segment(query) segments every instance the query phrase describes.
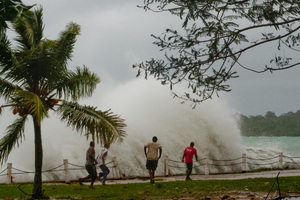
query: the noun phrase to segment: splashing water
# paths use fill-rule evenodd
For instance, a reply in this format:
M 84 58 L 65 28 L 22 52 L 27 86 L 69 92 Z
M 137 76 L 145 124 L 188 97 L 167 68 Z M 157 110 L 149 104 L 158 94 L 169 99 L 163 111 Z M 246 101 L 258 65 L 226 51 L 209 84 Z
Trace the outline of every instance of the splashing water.
M 108 160 L 115 156 L 119 164 L 121 173 L 127 176 L 141 176 L 148 175 L 145 165 L 146 159 L 143 150 L 144 145 L 150 141 L 154 135 L 158 137 L 158 142 L 163 146 L 163 155 L 159 163 L 156 175 L 163 175 L 163 159 L 165 155 L 169 155 L 169 159 L 181 161 L 183 151 L 193 140 L 198 153 L 198 157 L 203 159 L 206 155 L 214 159 L 229 159 L 240 157 L 245 150 L 241 143 L 241 138 L 239 129 L 236 121 L 234 118 L 234 110 L 230 108 L 224 100 L 216 98 L 205 102 L 192 109 L 188 103 L 180 104 L 177 100 L 172 98 L 168 89 L 153 81 L 136 79 L 115 89 L 103 97 L 92 101 L 108 107 L 100 109 L 106 109 L 111 108 L 114 113 L 118 113 L 121 117 L 125 119 L 128 126 L 126 130 L 128 134 L 123 143 L 111 145 Z M 85 160 L 85 153 L 89 143 L 84 137 L 74 133 L 70 128 L 66 128 L 55 116 L 50 119 L 45 119 L 42 125 L 43 136 L 44 162 L 43 168 L 48 169 L 62 164 L 63 159 L 68 159 L 70 163 L 84 166 Z M 20 146 L 11 153 L 8 162 L 13 163 L 13 167 L 27 171 L 33 171 L 34 167 L 33 131 L 27 122 L 27 127 L 25 131 L 26 139 Z M 70 179 L 76 179 L 87 175 L 84 170 L 79 172 L 72 171 Z M 43 177 L 45 180 L 59 177 L 59 175 L 50 174 Z M 184 173 L 185 169 L 174 169 L 171 173 Z M 33 175 L 31 174 L 24 178 L 27 181 L 33 181 Z M 100 149 L 99 145 L 95 147 L 97 153 Z M 4 123 L 5 127 L 10 123 Z
M 224 102 L 219 99 L 214 99 L 198 105 L 196 109 L 192 109 L 188 103 L 184 104 L 180 104 L 176 99 L 171 98 L 168 88 L 164 87 L 155 82 L 140 80 L 136 80 L 128 83 L 118 88 L 104 99 L 104 105 L 109 105 L 115 112 L 120 114 L 126 121 L 128 125 L 127 131 L 128 135 L 123 144 L 119 145 L 113 145 L 110 152 L 117 157 L 120 164 L 122 173 L 126 175 L 147 175 L 145 168 L 145 156 L 143 150 L 143 146 L 152 139 L 154 135 L 158 137 L 158 142 L 163 146 L 163 155 L 168 155 L 169 159 L 181 161 L 184 148 L 189 145 L 191 141 L 195 141 L 195 147 L 198 151 L 198 157 L 203 158 L 206 156 L 216 159 L 226 159 L 240 157 L 245 150 L 242 146 L 240 132 L 235 119 L 233 110 Z M 157 174 L 163 174 L 163 162 L 160 159 Z M 186 169 L 178 170 L 182 173 Z M 178 173 L 175 168 L 174 173 Z

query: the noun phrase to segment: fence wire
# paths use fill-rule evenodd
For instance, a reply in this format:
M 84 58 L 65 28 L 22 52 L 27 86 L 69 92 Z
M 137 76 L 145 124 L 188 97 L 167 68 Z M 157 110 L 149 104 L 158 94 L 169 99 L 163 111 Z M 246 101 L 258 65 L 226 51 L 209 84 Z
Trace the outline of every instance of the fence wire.
M 3 173 L 8 169 L 6 168 L 1 172 L 0 173 L 0 177 L 2 174 Z M 4 175 L 6 175 L 5 173 Z
M 276 157 L 266 158 L 257 158 L 245 157 L 245 163 L 243 161 L 239 162 L 236 162 L 236 161 L 244 159 L 243 157 L 242 157 L 231 159 L 218 160 L 218 159 L 207 158 L 208 162 L 207 165 L 213 167 L 224 167 L 229 166 L 229 167 L 241 165 L 245 164 L 246 166 L 253 166 L 251 165 L 260 166 L 265 166 L 270 165 L 270 168 L 272 168 L 272 166 L 271 165 L 278 164 L 279 167 L 280 161 L 280 156 L 274 156 Z M 283 158 L 296 159 L 300 158 L 300 157 L 296 157 L 282 156 L 282 163 L 280 164 L 300 164 L 300 160 L 299 162 L 294 161 L 292 162 L 287 161 L 283 161 Z M 168 167 L 173 168 L 185 168 L 185 166 L 180 166 L 172 164 L 168 164 Z M 197 162 L 194 163 L 196 164 L 192 167 L 195 168 L 200 167 L 204 165 L 206 165 L 206 163 L 201 164 L 197 166 L 196 163 L 199 163 L 199 161 Z M 175 160 L 168 160 L 169 162 L 176 163 L 182 163 L 182 162 Z M 202 158 L 201 160 L 206 160 L 206 158 Z M 271 161 L 275 159 L 279 159 L 275 161 Z M 255 163 L 255 161 L 261 162 L 259 163 Z M 270 161 L 271 162 L 266 162 L 266 161 Z
M 248 166 L 264 166 L 269 165 L 271 169 L 273 164 L 280 164 L 280 156 L 274 156 L 276 157 L 268 158 L 257 158 L 245 157 L 247 158 L 242 157 L 231 159 L 226 159 L 222 160 L 207 158 L 201 158 L 196 162 L 194 162 L 193 168 L 199 168 L 207 165 L 213 167 L 223 167 L 228 166 L 233 167 L 233 166 L 246 164 Z M 282 155 L 281 158 L 282 158 L 281 162 L 282 166 L 284 164 L 289 164 L 300 165 L 300 160 L 295 161 L 297 160 L 295 159 L 300 159 L 300 157 L 294 157 L 286 156 Z M 168 166 L 169 168 L 180 169 L 184 169 L 186 168 L 185 164 L 181 161 L 176 160 L 168 159 Z M 11 169 L 15 171 L 10 174 L 14 175 L 25 174 L 31 174 L 36 172 L 27 171 L 19 169 L 12 167 Z M 43 170 L 42 173 L 63 171 L 67 170 L 65 168 L 61 169 L 58 169 L 63 166 L 65 165 L 63 164 L 57 166 L 47 170 Z M 85 166 L 73 164 L 74 163 L 68 163 L 68 166 L 72 166 L 71 167 L 67 169 L 71 171 L 78 170 L 84 170 Z M 5 168 L 4 170 L 0 172 L 0 177 L 3 176 L 8 176 L 8 168 Z M 115 167 L 114 162 L 113 160 L 111 161 L 106 163 L 110 169 L 116 168 Z M 247 163 L 241 162 L 237 162 L 235 161 L 242 160 L 245 159 Z M 293 161 L 284 161 L 285 158 L 292 160 Z M 273 162 L 274 159 L 278 159 L 279 160 Z M 258 161 L 261 163 L 256 163 L 253 161 Z M 113 175 L 115 170 L 111 170 Z M 266 162 L 268 161 L 273 161 L 271 162 Z

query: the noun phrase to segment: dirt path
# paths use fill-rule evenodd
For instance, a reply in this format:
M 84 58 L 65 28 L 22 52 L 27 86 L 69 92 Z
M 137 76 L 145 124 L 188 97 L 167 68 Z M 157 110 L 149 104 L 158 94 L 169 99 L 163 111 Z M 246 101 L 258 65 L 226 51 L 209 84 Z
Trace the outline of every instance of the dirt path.
M 190 177 L 194 180 L 234 180 L 238 179 L 259 178 L 276 178 L 279 172 L 279 177 L 300 176 L 300 170 L 274 170 L 274 171 L 252 172 L 243 173 L 225 174 L 202 175 L 193 175 Z M 146 178 L 137 177 L 135 178 L 127 178 L 116 180 L 112 180 L 108 179 L 107 184 L 118 184 L 135 183 L 139 183 L 146 182 L 149 180 Z M 185 176 L 171 176 L 167 177 L 160 176 L 156 177 L 156 178 L 163 182 L 170 181 L 181 181 L 185 180 Z M 95 184 L 101 184 L 98 180 Z

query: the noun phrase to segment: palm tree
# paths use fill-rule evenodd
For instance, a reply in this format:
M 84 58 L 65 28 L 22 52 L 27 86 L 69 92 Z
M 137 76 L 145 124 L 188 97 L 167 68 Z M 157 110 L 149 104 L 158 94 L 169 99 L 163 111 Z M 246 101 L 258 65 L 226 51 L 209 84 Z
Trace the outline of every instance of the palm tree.
M 4 99 L 4 104 L 0 105 L 0 113 L 5 108 L 11 108 L 13 112 L 17 117 L 13 123 L 7 127 L 5 135 L 0 141 L 0 161 L 2 166 L 5 163 L 13 147 L 19 144 L 24 136 L 24 128 L 26 120 L 31 116 L 34 126 L 35 164 L 35 173 L 32 198 L 43 198 L 42 187 L 42 173 L 43 153 L 42 142 L 41 121 L 49 116 L 51 110 L 58 114 L 61 120 L 82 133 L 88 131 L 87 138 L 91 136 L 99 142 L 108 142 L 122 141 L 125 136 L 124 129 L 126 125 L 123 119 L 109 110 L 102 112 L 95 107 L 83 105 L 79 105 L 76 101 L 82 97 L 91 96 L 100 80 L 96 74 L 90 72 L 88 68 L 84 66 L 82 68 L 78 67 L 73 71 L 67 69 L 67 61 L 71 59 L 72 54 L 76 38 L 80 31 L 80 26 L 74 23 L 68 24 L 57 40 L 53 40 L 43 39 L 43 33 L 44 27 L 42 17 L 42 7 L 34 11 L 27 11 L 13 22 L 13 28 L 17 34 L 16 42 L 18 46 L 12 47 L 11 42 L 5 37 L 0 37 L 0 97 Z

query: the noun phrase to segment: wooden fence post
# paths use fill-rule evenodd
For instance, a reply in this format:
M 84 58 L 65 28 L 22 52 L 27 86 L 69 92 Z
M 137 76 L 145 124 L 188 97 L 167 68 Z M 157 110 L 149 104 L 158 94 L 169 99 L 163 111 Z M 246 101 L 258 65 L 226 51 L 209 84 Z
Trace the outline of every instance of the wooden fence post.
M 233 164 L 232 163 L 231 168 L 232 172 L 235 173 L 235 165 Z
M 65 177 L 65 183 L 70 183 L 69 174 L 68 163 L 68 159 L 64 159 L 63 161 L 64 163 Z
M 115 170 L 116 176 L 115 178 L 121 178 L 119 169 L 117 159 L 116 161 L 116 157 L 114 157 L 112 158 L 114 166 L 113 164 L 113 166 Z
M 12 163 L 7 163 L 7 182 L 5 183 L 9 184 L 13 183 L 13 181 L 12 178 L 13 180 L 12 175 Z
M 169 171 L 168 160 L 169 160 L 167 155 L 165 155 L 164 164 L 164 176 L 168 176 L 169 175 Z
M 209 175 L 209 157 L 208 156 L 204 159 L 206 160 L 205 167 L 205 175 Z
M 242 172 L 246 172 L 247 170 L 247 164 L 246 159 L 246 155 L 244 152 L 242 155 Z
M 279 155 L 279 168 L 282 169 L 283 169 L 283 152 L 280 152 Z

